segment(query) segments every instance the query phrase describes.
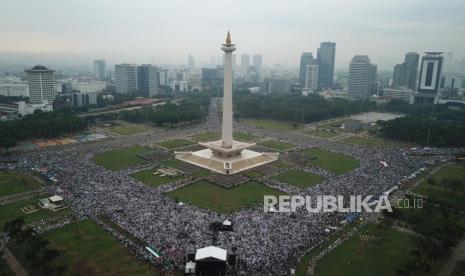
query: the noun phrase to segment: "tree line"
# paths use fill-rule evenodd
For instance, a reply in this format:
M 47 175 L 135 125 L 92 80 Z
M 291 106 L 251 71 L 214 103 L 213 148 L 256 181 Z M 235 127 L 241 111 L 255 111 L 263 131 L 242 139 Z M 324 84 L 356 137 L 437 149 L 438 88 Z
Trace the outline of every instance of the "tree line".
M 290 121 L 296 123 L 309 123 L 336 117 L 343 116 L 373 110 L 377 105 L 372 102 L 363 100 L 353 101 L 338 98 L 327 100 L 320 96 L 313 94 L 306 96 L 295 94 L 254 94 L 244 91 L 239 91 L 234 94 L 235 117 L 267 119 Z
M 163 105 L 159 105 L 155 107 L 149 107 L 136 110 L 125 111 L 120 113 L 121 118 L 130 122 L 152 122 L 159 126 L 166 125 L 175 125 L 184 122 L 196 122 L 205 119 L 208 114 L 208 109 L 210 101 L 210 98 L 206 96 L 194 95 L 188 98 L 185 98 L 176 103 L 168 102 Z

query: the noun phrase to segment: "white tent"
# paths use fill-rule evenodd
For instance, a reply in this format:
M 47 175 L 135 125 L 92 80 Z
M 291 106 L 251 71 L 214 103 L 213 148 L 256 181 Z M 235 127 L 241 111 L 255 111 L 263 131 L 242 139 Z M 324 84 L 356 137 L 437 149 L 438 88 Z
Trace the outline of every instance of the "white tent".
M 207 247 L 201 248 L 196 251 L 195 258 L 196 261 L 211 258 L 223 261 L 227 261 L 227 251 L 221 248 L 213 246 L 209 246 Z

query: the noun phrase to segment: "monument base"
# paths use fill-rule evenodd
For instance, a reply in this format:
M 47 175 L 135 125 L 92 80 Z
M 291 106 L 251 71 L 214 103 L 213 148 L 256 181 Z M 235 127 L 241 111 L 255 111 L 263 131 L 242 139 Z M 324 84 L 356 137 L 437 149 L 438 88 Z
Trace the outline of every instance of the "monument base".
M 229 149 L 221 148 L 221 140 L 208 143 L 198 143 L 209 148 L 192 152 L 175 152 L 175 158 L 194 165 L 226 175 L 233 174 L 250 169 L 278 160 L 279 153 L 271 152 L 256 152 L 245 148 L 255 145 L 252 143 L 247 143 L 235 141 L 234 140 L 233 147 Z

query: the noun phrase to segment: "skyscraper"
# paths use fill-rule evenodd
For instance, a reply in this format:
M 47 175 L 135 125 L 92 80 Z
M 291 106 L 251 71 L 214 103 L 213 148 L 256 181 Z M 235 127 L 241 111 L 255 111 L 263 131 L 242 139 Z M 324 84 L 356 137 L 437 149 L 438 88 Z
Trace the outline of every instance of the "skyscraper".
M 141 96 L 147 97 L 151 97 L 159 93 L 158 84 L 159 86 L 158 73 L 158 68 L 152 65 L 148 64 L 139 66 L 138 66 L 137 70 L 138 76 L 137 74 L 138 88 L 139 92 Z
M 120 94 L 129 95 L 137 90 L 137 66 L 130 64 L 120 64 L 115 66 L 115 75 L 116 89 L 116 93 Z
M 102 59 L 98 59 L 100 60 L 94 60 L 94 75 L 97 80 L 105 80 L 106 74 L 106 61 Z
M 419 58 L 419 54 L 415 52 L 408 52 L 405 56 L 405 62 L 403 63 L 407 64 L 408 68 L 407 87 L 413 90 L 417 89 L 416 88 L 416 82 L 418 71 Z
M 376 65 L 371 64 L 370 59 L 365 55 L 355 55 L 352 59 L 350 63 L 349 71 L 348 88 L 348 93 L 350 97 L 357 98 L 367 98 L 372 95 L 373 90 L 376 80 Z
M 32 68 L 24 71 L 28 74 L 27 75 L 29 87 L 29 99 L 31 103 L 38 104 L 43 103 L 43 101 L 48 101 L 48 103 L 52 103 L 54 100 L 56 95 L 54 73 L 55 71 L 44 66 L 40 65 L 37 65 Z
M 159 85 L 168 85 L 168 70 L 163 68 L 157 68 Z
M 315 90 L 318 88 L 319 70 L 319 65 L 313 65 L 315 64 L 311 65 L 307 65 L 306 77 L 305 82 L 305 89 L 310 90 Z
M 189 54 L 188 57 L 188 67 L 191 68 L 195 68 L 195 60 L 193 56 Z
M 325 86 L 331 86 L 333 83 L 334 71 L 335 61 L 336 43 L 332 42 L 322 42 L 317 50 L 317 59 L 319 66 L 319 79 L 318 84 L 321 84 Z
M 420 72 L 420 76 L 418 88 L 418 93 L 415 94 L 414 101 L 416 103 L 435 103 L 436 98 L 437 99 L 441 73 L 442 68 L 443 56 L 441 52 L 426 52 L 422 59 Z
M 302 87 L 306 84 L 305 83 L 307 68 L 308 65 L 316 64 L 316 62 L 313 57 L 312 53 L 308 52 L 304 52 L 301 56 L 300 61 L 299 80 L 300 83 Z
M 243 70 L 247 70 L 250 65 L 250 55 L 246 54 L 242 54 L 241 57 L 241 66 Z
M 252 66 L 256 68 L 259 72 L 261 70 L 262 66 L 262 56 L 259 54 L 255 54 L 254 56 L 253 54 L 252 61 Z

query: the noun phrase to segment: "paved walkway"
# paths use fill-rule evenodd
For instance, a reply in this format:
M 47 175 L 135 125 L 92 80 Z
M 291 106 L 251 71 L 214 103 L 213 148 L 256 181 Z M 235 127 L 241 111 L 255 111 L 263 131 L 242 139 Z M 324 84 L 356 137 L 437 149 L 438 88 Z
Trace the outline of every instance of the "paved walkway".
M 456 265 L 457 261 L 464 261 L 465 259 L 465 234 L 455 248 L 452 248 L 453 251 L 450 254 L 447 260 L 438 274 L 438 276 L 450 276 L 454 270 Z
M 4 249 L 4 255 L 2 256 L 5 260 L 6 262 L 9 266 L 12 271 L 18 276 L 28 276 L 28 272 L 25 270 L 12 253 L 6 246 Z

